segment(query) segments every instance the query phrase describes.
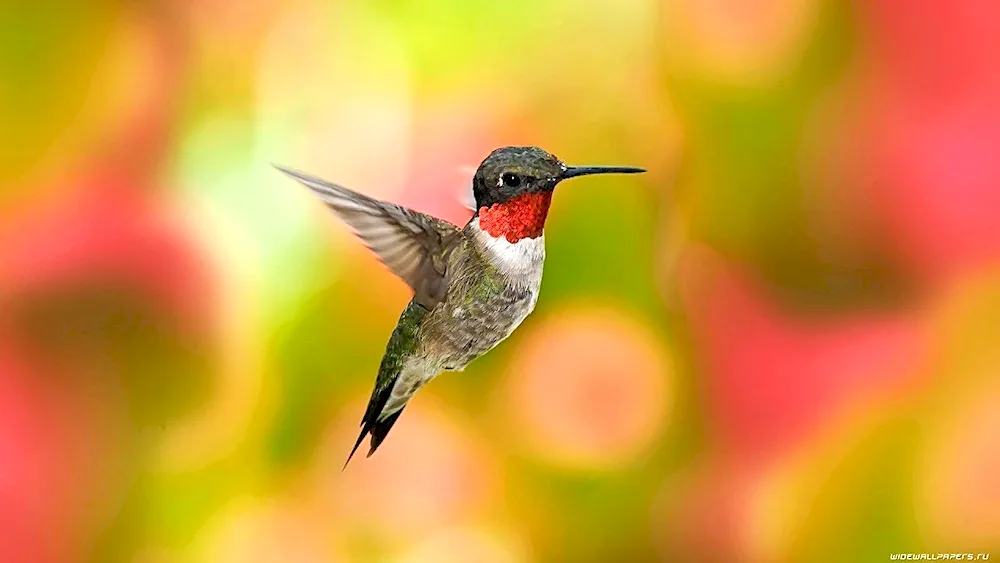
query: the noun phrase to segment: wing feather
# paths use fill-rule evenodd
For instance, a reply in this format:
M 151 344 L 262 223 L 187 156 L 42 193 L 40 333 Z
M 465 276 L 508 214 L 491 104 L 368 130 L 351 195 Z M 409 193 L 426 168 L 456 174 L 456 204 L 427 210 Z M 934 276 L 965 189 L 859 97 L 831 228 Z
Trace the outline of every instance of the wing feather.
M 402 279 L 413 289 L 418 303 L 429 309 L 434 307 L 443 298 L 446 291 L 445 275 L 446 255 L 455 239 L 460 236 L 461 231 L 453 224 L 401 206 L 375 199 L 306 174 L 278 166 L 278 169 L 312 190 L 331 208 L 380 259 L 390 270 Z

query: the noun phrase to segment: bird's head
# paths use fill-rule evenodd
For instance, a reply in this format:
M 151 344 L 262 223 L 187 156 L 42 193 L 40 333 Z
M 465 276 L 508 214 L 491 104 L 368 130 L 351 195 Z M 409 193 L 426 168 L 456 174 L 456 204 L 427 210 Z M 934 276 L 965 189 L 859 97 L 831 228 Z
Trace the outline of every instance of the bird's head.
M 541 234 L 553 191 L 560 182 L 567 179 L 585 175 L 615 173 L 640 173 L 646 170 L 633 167 L 589 166 L 568 166 L 553 155 L 537 147 L 504 147 L 495 150 L 481 163 L 473 179 L 473 193 L 482 228 L 496 237 L 502 236 L 512 243 L 523 238 L 535 238 Z

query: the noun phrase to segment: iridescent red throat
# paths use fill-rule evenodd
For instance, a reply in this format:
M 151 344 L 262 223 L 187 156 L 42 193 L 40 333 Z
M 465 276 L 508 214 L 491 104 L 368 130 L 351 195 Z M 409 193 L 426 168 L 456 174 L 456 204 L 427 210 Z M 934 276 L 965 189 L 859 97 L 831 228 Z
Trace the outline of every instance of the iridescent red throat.
M 503 237 L 513 244 L 524 238 L 536 238 L 542 234 L 553 192 L 539 192 L 537 193 L 526 193 L 516 196 L 505 202 L 494 204 L 488 207 L 480 207 L 479 212 L 480 228 L 495 238 Z

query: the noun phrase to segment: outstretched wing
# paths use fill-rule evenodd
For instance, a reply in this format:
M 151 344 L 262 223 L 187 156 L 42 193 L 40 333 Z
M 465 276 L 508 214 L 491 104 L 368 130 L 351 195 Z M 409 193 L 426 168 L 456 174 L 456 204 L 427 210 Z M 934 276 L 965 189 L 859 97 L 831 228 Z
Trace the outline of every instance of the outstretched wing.
M 414 290 L 416 302 L 431 310 L 443 298 L 447 289 L 444 276 L 450 245 L 461 233 L 455 225 L 401 206 L 371 198 L 338 185 L 329 183 L 311 176 L 278 166 L 278 169 L 314 191 L 362 240 L 390 270 L 406 282 Z

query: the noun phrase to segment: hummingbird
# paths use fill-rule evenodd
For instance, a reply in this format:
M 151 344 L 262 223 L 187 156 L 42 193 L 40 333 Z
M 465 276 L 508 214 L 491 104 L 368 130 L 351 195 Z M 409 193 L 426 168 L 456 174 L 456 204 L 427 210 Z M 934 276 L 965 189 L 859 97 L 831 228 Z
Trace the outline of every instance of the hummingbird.
M 369 457 L 377 450 L 411 398 L 423 386 L 443 371 L 459 371 L 508 337 L 534 309 L 539 293 L 545 256 L 544 227 L 555 187 L 566 179 L 595 174 L 646 172 L 642 168 L 615 166 L 567 166 L 555 156 L 537 147 L 505 147 L 494 150 L 482 161 L 473 178 L 474 214 L 464 227 L 388 202 L 378 200 L 343 187 L 278 165 L 278 169 L 310 189 L 347 224 L 371 251 L 413 290 L 413 296 L 402 313 L 386 347 L 371 396 L 361 422 L 361 432 L 346 461 L 345 468 L 366 436 L 370 435 Z

